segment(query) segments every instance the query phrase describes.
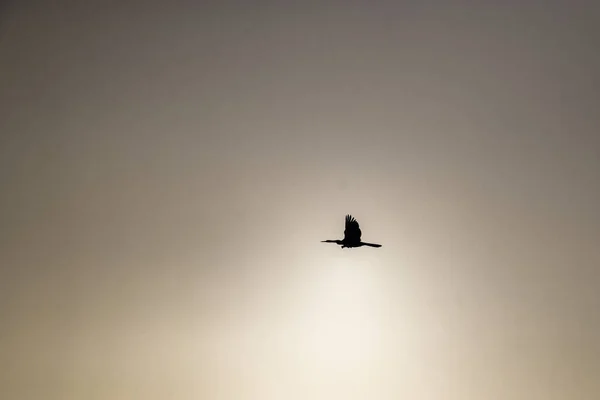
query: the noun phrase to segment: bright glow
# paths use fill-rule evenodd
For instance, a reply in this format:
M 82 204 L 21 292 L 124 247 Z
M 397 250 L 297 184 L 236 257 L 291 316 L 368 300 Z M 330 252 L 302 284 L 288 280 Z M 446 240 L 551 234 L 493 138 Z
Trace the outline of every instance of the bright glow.
M 259 306 L 260 311 L 249 306 L 248 317 L 242 321 L 234 321 L 230 326 L 218 328 L 207 352 L 219 367 L 219 375 L 240 377 L 238 382 L 244 382 L 243 393 L 256 393 L 256 398 L 267 399 L 289 399 L 312 398 L 319 399 L 342 398 L 350 399 L 365 398 L 374 394 L 373 381 L 385 368 L 385 359 L 389 351 L 389 340 L 381 335 L 389 322 L 382 317 L 386 314 L 382 308 L 386 293 L 382 289 L 380 271 L 375 262 L 371 263 L 368 255 L 348 251 L 305 269 L 295 277 L 295 284 L 288 293 L 289 304 Z M 272 313 L 266 312 L 266 308 L 278 311 Z M 236 390 L 240 390 L 242 383 L 238 383 Z
M 355 368 L 373 360 L 378 354 L 380 343 L 380 325 L 377 301 L 378 292 L 372 271 L 364 262 L 354 262 L 350 258 L 340 256 L 329 260 L 322 268 L 318 270 L 308 283 L 299 314 L 294 327 L 294 350 L 303 363 L 309 363 L 318 370 L 339 371 Z

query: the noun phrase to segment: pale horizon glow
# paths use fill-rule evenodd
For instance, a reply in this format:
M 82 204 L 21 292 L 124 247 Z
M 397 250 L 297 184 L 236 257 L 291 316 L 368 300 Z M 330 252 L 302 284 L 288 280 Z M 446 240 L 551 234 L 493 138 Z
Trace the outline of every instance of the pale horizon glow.
M 315 274 L 309 286 L 301 296 L 303 303 L 294 314 L 295 324 L 293 331 L 297 341 L 294 346 L 297 352 L 312 360 L 315 371 L 323 367 L 325 370 L 350 367 L 363 364 L 378 355 L 381 347 L 382 321 L 380 321 L 381 306 L 377 305 L 377 296 L 381 296 L 381 292 L 375 285 L 373 275 L 377 274 L 377 269 L 367 265 L 362 265 L 351 258 L 338 256 L 329 258 Z

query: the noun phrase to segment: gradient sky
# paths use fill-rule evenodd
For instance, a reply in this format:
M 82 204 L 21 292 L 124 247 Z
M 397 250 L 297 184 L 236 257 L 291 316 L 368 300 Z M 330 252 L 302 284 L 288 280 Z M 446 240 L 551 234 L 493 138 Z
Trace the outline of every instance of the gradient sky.
M 215 399 L 587 400 L 600 397 L 600 101 L 599 6 L 590 1 L 439 1 L 242 2 L 140 1 L 22 1 L 2 8 L 0 39 L 0 395 L 1 399 Z M 382 248 L 342 249 L 319 240 L 340 238 L 347 212 L 359 219 L 365 240 L 384 244 Z

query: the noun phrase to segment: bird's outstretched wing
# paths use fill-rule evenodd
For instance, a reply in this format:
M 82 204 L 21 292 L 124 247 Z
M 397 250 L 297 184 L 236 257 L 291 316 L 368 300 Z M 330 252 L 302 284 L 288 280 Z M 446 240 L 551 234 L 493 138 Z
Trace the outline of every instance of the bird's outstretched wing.
M 346 241 L 355 242 L 353 241 L 359 242 L 361 238 L 361 231 L 358 222 L 351 215 L 347 215 L 345 221 L 344 240 Z

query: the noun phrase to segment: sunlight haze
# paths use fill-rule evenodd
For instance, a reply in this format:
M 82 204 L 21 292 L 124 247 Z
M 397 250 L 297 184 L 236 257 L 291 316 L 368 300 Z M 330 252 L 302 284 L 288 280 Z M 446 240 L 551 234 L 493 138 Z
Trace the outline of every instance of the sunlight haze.
M 0 396 L 4 400 L 156 400 L 160 399 L 253 400 L 588 400 L 600 398 L 600 96 L 599 7 L 592 2 L 530 1 L 329 1 L 317 2 L 259 1 L 144 1 L 104 2 L 94 1 L 12 2 L 0 8 Z M 364 241 L 383 245 L 348 249 L 321 240 L 342 239 L 346 213 L 358 219 Z

